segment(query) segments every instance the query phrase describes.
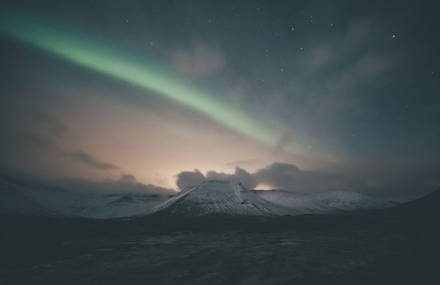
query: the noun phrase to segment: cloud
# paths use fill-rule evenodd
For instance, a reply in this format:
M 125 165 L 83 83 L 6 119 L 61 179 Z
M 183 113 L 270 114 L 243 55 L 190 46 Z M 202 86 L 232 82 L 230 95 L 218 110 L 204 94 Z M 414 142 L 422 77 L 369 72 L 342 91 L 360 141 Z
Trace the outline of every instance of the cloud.
M 241 168 L 237 167 L 234 173 L 230 174 L 221 172 L 209 171 L 204 175 L 198 170 L 181 172 L 177 176 L 177 184 L 181 190 L 187 187 L 197 185 L 205 180 L 224 180 L 242 183 L 247 189 L 254 189 L 259 184 L 264 184 L 272 186 L 273 188 L 299 192 L 323 191 L 336 190 L 349 190 L 355 188 L 354 180 L 339 175 L 314 171 L 302 171 L 295 164 L 279 163 L 277 162 L 259 170 L 252 174 Z
M 230 174 L 213 171 L 208 171 L 205 177 L 200 171 L 196 169 L 193 171 L 185 171 L 181 172 L 177 175 L 177 179 L 176 183 L 181 190 L 185 189 L 187 187 L 194 186 L 199 184 L 205 180 L 224 180 L 242 183 L 245 187 L 249 189 L 253 189 L 258 184 L 254 176 L 245 170 L 241 168 L 237 167 L 234 173 Z
M 41 110 L 33 110 L 29 106 L 16 106 L 13 102 L 9 108 L 1 108 L 0 113 L 0 127 L 2 131 L 2 139 L 0 142 L 0 150 L 7 152 L 21 152 L 26 148 L 41 148 L 54 150 L 60 138 L 61 138 L 65 135 L 67 128 L 62 121 L 52 114 Z M 21 116 L 16 116 L 18 111 Z
M 310 63 L 312 70 L 314 70 L 322 68 L 330 61 L 333 50 L 333 46 L 329 44 L 325 45 L 322 45 L 312 50 L 310 56 L 311 58 Z
M 374 19 L 365 18 L 347 24 L 344 30 L 340 30 L 331 37 L 327 38 L 323 41 L 314 43 L 299 56 L 297 64 L 307 77 L 303 81 L 310 80 L 315 83 L 312 87 L 298 88 L 303 84 L 299 81 L 293 88 L 299 94 L 319 94 L 319 101 L 316 102 L 315 96 L 309 96 L 309 101 L 321 123 L 322 117 L 326 118 L 338 116 L 338 111 L 349 109 L 357 111 L 363 108 L 362 97 L 375 84 L 374 80 L 379 79 L 383 76 L 397 64 L 399 55 L 383 48 L 379 43 L 383 42 L 384 35 L 378 21 Z
M 366 84 L 378 78 L 384 74 L 394 66 L 396 62 L 396 55 L 392 55 L 366 48 L 365 41 L 372 41 L 381 35 L 374 32 L 381 29 L 373 21 L 364 19 L 354 22 L 347 26 L 346 32 L 343 38 L 323 46 L 331 49 L 332 60 L 336 62 L 346 62 L 340 67 L 333 71 L 326 81 L 326 85 L 329 95 L 324 98 L 320 105 L 319 112 L 328 113 L 334 113 L 335 109 L 342 109 L 348 107 L 359 106 L 359 96 L 355 96 L 361 88 L 364 88 Z
M 295 164 L 279 163 L 277 162 L 257 171 L 253 175 L 258 182 L 264 184 L 269 185 L 275 188 L 298 192 L 315 192 L 349 190 L 359 189 L 361 185 L 354 179 L 347 176 L 316 171 L 306 171 L 300 170 Z
M 120 182 L 125 183 L 129 183 L 134 184 L 132 183 L 137 183 L 137 181 L 134 175 L 128 174 L 124 174 L 123 176 L 122 174 L 119 180 Z
M 225 55 L 217 48 L 212 47 L 200 42 L 194 42 L 193 45 L 187 48 L 180 48 L 174 51 L 172 55 L 172 59 L 175 66 L 182 74 L 194 77 L 201 77 L 213 74 L 223 69 L 226 63 Z
M 394 63 L 393 59 L 387 58 L 381 55 L 376 55 L 368 54 L 358 59 L 341 71 L 328 79 L 327 86 L 329 93 L 321 102 L 319 108 L 320 112 L 325 114 L 330 113 L 335 113 L 335 110 L 339 110 L 348 107 L 360 106 L 359 97 L 355 95 L 359 88 L 363 87 L 369 82 L 378 78 L 390 69 L 391 69 Z
M 71 180 L 65 180 L 63 184 L 65 188 L 66 187 L 74 189 L 86 189 L 90 191 L 98 192 L 111 193 L 138 193 L 157 194 L 162 195 L 173 194 L 176 192 L 171 189 L 165 188 L 150 184 L 145 184 L 138 182 L 134 175 L 128 174 L 123 174 L 118 180 L 108 179 L 101 181 L 79 180 L 81 179 Z
M 66 153 L 65 156 L 72 159 L 82 163 L 92 168 L 98 169 L 101 170 L 113 170 L 120 169 L 119 167 L 115 165 L 110 163 L 102 162 L 98 160 L 89 154 L 86 153 L 80 150 L 77 150 L 77 151 Z
M 140 182 L 131 174 L 122 174 L 119 179 L 91 180 L 79 178 L 49 179 L 38 176 L 18 172 L 2 171 L 0 174 L 0 182 L 2 183 L 6 182 L 11 184 L 18 185 L 24 189 L 32 189 L 35 195 L 40 194 L 44 192 L 49 193 L 56 192 L 56 195 L 66 192 L 74 193 L 79 195 L 96 194 L 112 194 L 135 193 L 162 195 L 167 195 L 176 194 L 175 190 L 162 187 L 150 184 L 145 184 Z
M 369 54 L 362 57 L 355 62 L 337 75 L 337 76 L 330 79 L 329 84 L 330 89 L 336 93 L 343 93 L 348 92 L 359 85 L 374 79 L 389 69 L 392 65 L 390 60 L 382 56 L 378 55 L 373 55 Z
M 176 183 L 178 187 L 182 190 L 186 188 L 187 187 L 194 186 L 199 184 L 205 179 L 204 175 L 198 170 L 196 169 L 193 171 L 184 171 L 177 174 L 177 178 Z
M 237 167 L 235 170 L 234 174 L 229 174 L 212 171 L 207 172 L 206 177 L 206 179 L 211 180 L 224 180 L 242 183 L 245 188 L 251 189 L 255 188 L 258 184 L 254 176 L 245 170 L 241 168 Z
M 374 28 L 370 20 L 363 20 L 351 23 L 346 27 L 346 31 L 339 36 L 335 36 L 320 43 L 313 46 L 304 52 L 304 56 L 300 57 L 300 64 L 306 72 L 320 72 L 332 65 L 337 68 L 344 66 L 345 63 L 351 63 L 361 57 L 367 52 L 372 52 L 369 50 L 365 50 L 364 42 L 368 39 L 371 39 L 371 30 Z M 334 69 L 330 69 L 333 74 Z
M 291 143 L 292 143 L 294 136 L 293 137 L 293 132 L 289 130 L 285 130 L 280 138 L 274 148 L 274 152 L 282 152 L 286 146 L 287 146 Z
M 184 171 L 177 175 L 179 188 L 182 189 L 189 186 L 197 185 L 205 180 L 224 180 L 242 183 L 247 189 L 258 189 L 258 184 L 263 184 L 269 186 L 273 189 L 279 189 L 299 193 L 321 192 L 344 191 L 352 191 L 366 193 L 370 195 L 381 197 L 388 199 L 397 199 L 420 195 L 434 190 L 439 187 L 438 170 L 438 166 L 429 170 L 424 170 L 416 176 L 414 172 L 402 172 L 394 173 L 394 169 L 390 169 L 386 171 L 382 169 L 377 173 L 378 166 L 369 166 L 373 172 L 369 173 L 364 171 L 360 172 L 356 171 L 351 172 L 339 173 L 326 172 L 313 170 L 303 170 L 294 164 L 275 162 L 252 173 L 238 167 L 231 174 L 213 171 L 208 171 L 204 176 L 199 170 L 189 171 Z
M 30 100 L 22 100 L 26 102 L 21 104 L 17 102 L 17 98 L 13 97 L 10 101 L 3 102 L 4 98 L 0 99 L 0 127 L 1 131 L 0 150 L 0 167 L 6 169 L 11 169 L 32 172 L 37 172 L 52 175 L 61 169 L 61 167 L 53 171 L 47 171 L 50 167 L 48 161 L 58 161 L 61 152 L 62 140 L 68 130 L 62 121 L 55 114 L 46 111 L 40 106 L 41 102 L 35 102 Z M 28 101 L 34 102 L 32 105 Z

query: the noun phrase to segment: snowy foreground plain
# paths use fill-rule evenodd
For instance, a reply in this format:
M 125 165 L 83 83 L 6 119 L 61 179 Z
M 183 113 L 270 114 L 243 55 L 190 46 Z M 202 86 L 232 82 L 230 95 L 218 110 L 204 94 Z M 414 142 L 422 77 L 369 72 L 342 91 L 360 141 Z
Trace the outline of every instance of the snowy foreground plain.
M 355 215 L 314 215 L 274 218 L 252 218 L 210 217 L 176 218 L 164 217 L 109 220 L 98 220 L 44 217 L 5 216 L 1 218 L 2 231 L 1 242 L 0 284 L 417 284 L 438 284 L 439 278 L 437 272 L 439 245 L 438 215 L 433 217 L 434 211 L 424 209 L 398 208 L 369 214 Z
M 363 211 L 300 215 L 295 216 L 273 215 L 272 205 L 260 200 L 257 196 L 233 187 L 208 199 L 195 195 L 204 191 L 202 187 L 159 205 L 153 214 L 114 219 L 94 219 L 53 215 L 35 216 L 12 214 L 0 214 L 0 284 L 242 284 L 439 284 L 438 263 L 440 234 L 438 225 L 440 198 L 440 190 L 423 198 L 393 207 Z M 259 215 L 221 215 L 225 207 L 238 213 L 252 212 Z M 188 215 L 194 211 L 197 215 Z

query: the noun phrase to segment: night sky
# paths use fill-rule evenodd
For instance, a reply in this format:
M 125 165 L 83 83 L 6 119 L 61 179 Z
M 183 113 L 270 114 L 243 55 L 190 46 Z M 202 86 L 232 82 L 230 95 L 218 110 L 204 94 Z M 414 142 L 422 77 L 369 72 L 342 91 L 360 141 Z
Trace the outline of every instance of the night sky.
M 0 123 L 1 129 L 0 168 L 2 172 L 55 180 L 66 179 L 127 181 L 173 189 L 185 186 L 185 179 L 223 178 L 243 180 L 249 188 L 277 188 L 299 191 L 325 191 L 339 188 L 391 195 L 419 195 L 436 189 L 440 184 L 440 50 L 438 6 L 435 1 L 91 1 L 34 1 L 2 4 L 0 15 Z

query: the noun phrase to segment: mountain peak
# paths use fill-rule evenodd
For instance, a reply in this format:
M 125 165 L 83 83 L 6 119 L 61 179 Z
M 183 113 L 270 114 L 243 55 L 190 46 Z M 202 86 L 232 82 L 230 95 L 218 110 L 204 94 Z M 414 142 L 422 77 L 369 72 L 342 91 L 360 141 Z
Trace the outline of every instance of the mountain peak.
M 245 188 L 241 183 L 219 180 L 207 180 L 192 188 L 182 192 L 156 207 L 155 212 L 163 214 L 172 215 L 199 216 L 216 214 L 223 215 L 240 215 L 263 216 L 269 216 L 286 214 L 283 208 L 275 205 L 270 202 L 263 199 L 253 192 Z

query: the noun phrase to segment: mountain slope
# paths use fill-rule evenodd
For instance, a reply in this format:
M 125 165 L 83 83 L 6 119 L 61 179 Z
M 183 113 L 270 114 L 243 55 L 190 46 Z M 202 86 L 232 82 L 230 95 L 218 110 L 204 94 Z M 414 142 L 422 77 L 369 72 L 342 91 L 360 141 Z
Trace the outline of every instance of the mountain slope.
M 143 213 L 141 214 L 149 213 L 154 207 L 168 199 L 171 196 L 165 195 L 130 193 L 125 194 L 115 194 L 99 197 L 89 202 L 89 203 L 77 214 L 84 217 L 103 218 L 112 218 L 133 216 Z
M 95 191 L 89 189 L 75 188 L 66 188 L 61 186 L 18 179 L 0 174 L 0 214 L 44 215 L 78 216 L 92 218 L 112 218 L 132 216 L 150 212 L 154 207 L 168 199 L 171 195 L 166 195 L 136 192 L 105 193 L 105 191 Z
M 216 214 L 225 215 L 256 216 L 271 216 L 289 214 L 288 210 L 274 204 L 261 198 L 252 191 L 246 189 L 239 183 L 224 181 L 209 180 L 203 182 L 197 186 L 182 192 L 159 205 L 153 211 L 158 214 L 189 216 L 199 216 Z
M 20 186 L 2 180 L 0 183 L 0 214 L 10 214 L 33 215 L 51 215 L 55 214 L 55 211 L 50 210 L 39 203 L 30 196 L 26 194 Z
M 340 191 L 300 194 L 282 190 L 257 191 L 256 192 L 258 196 L 277 205 L 280 205 L 287 208 L 295 210 L 300 213 L 304 214 L 315 213 L 325 213 L 341 211 L 350 211 L 362 209 L 379 209 L 393 206 L 396 204 L 384 201 L 381 201 L 360 193 L 345 191 Z
M 433 220 L 437 220 L 440 214 L 440 189 L 438 189 L 420 198 L 401 204 L 394 208 L 390 209 L 392 212 L 397 213 L 401 215 L 416 215 L 425 222 Z

